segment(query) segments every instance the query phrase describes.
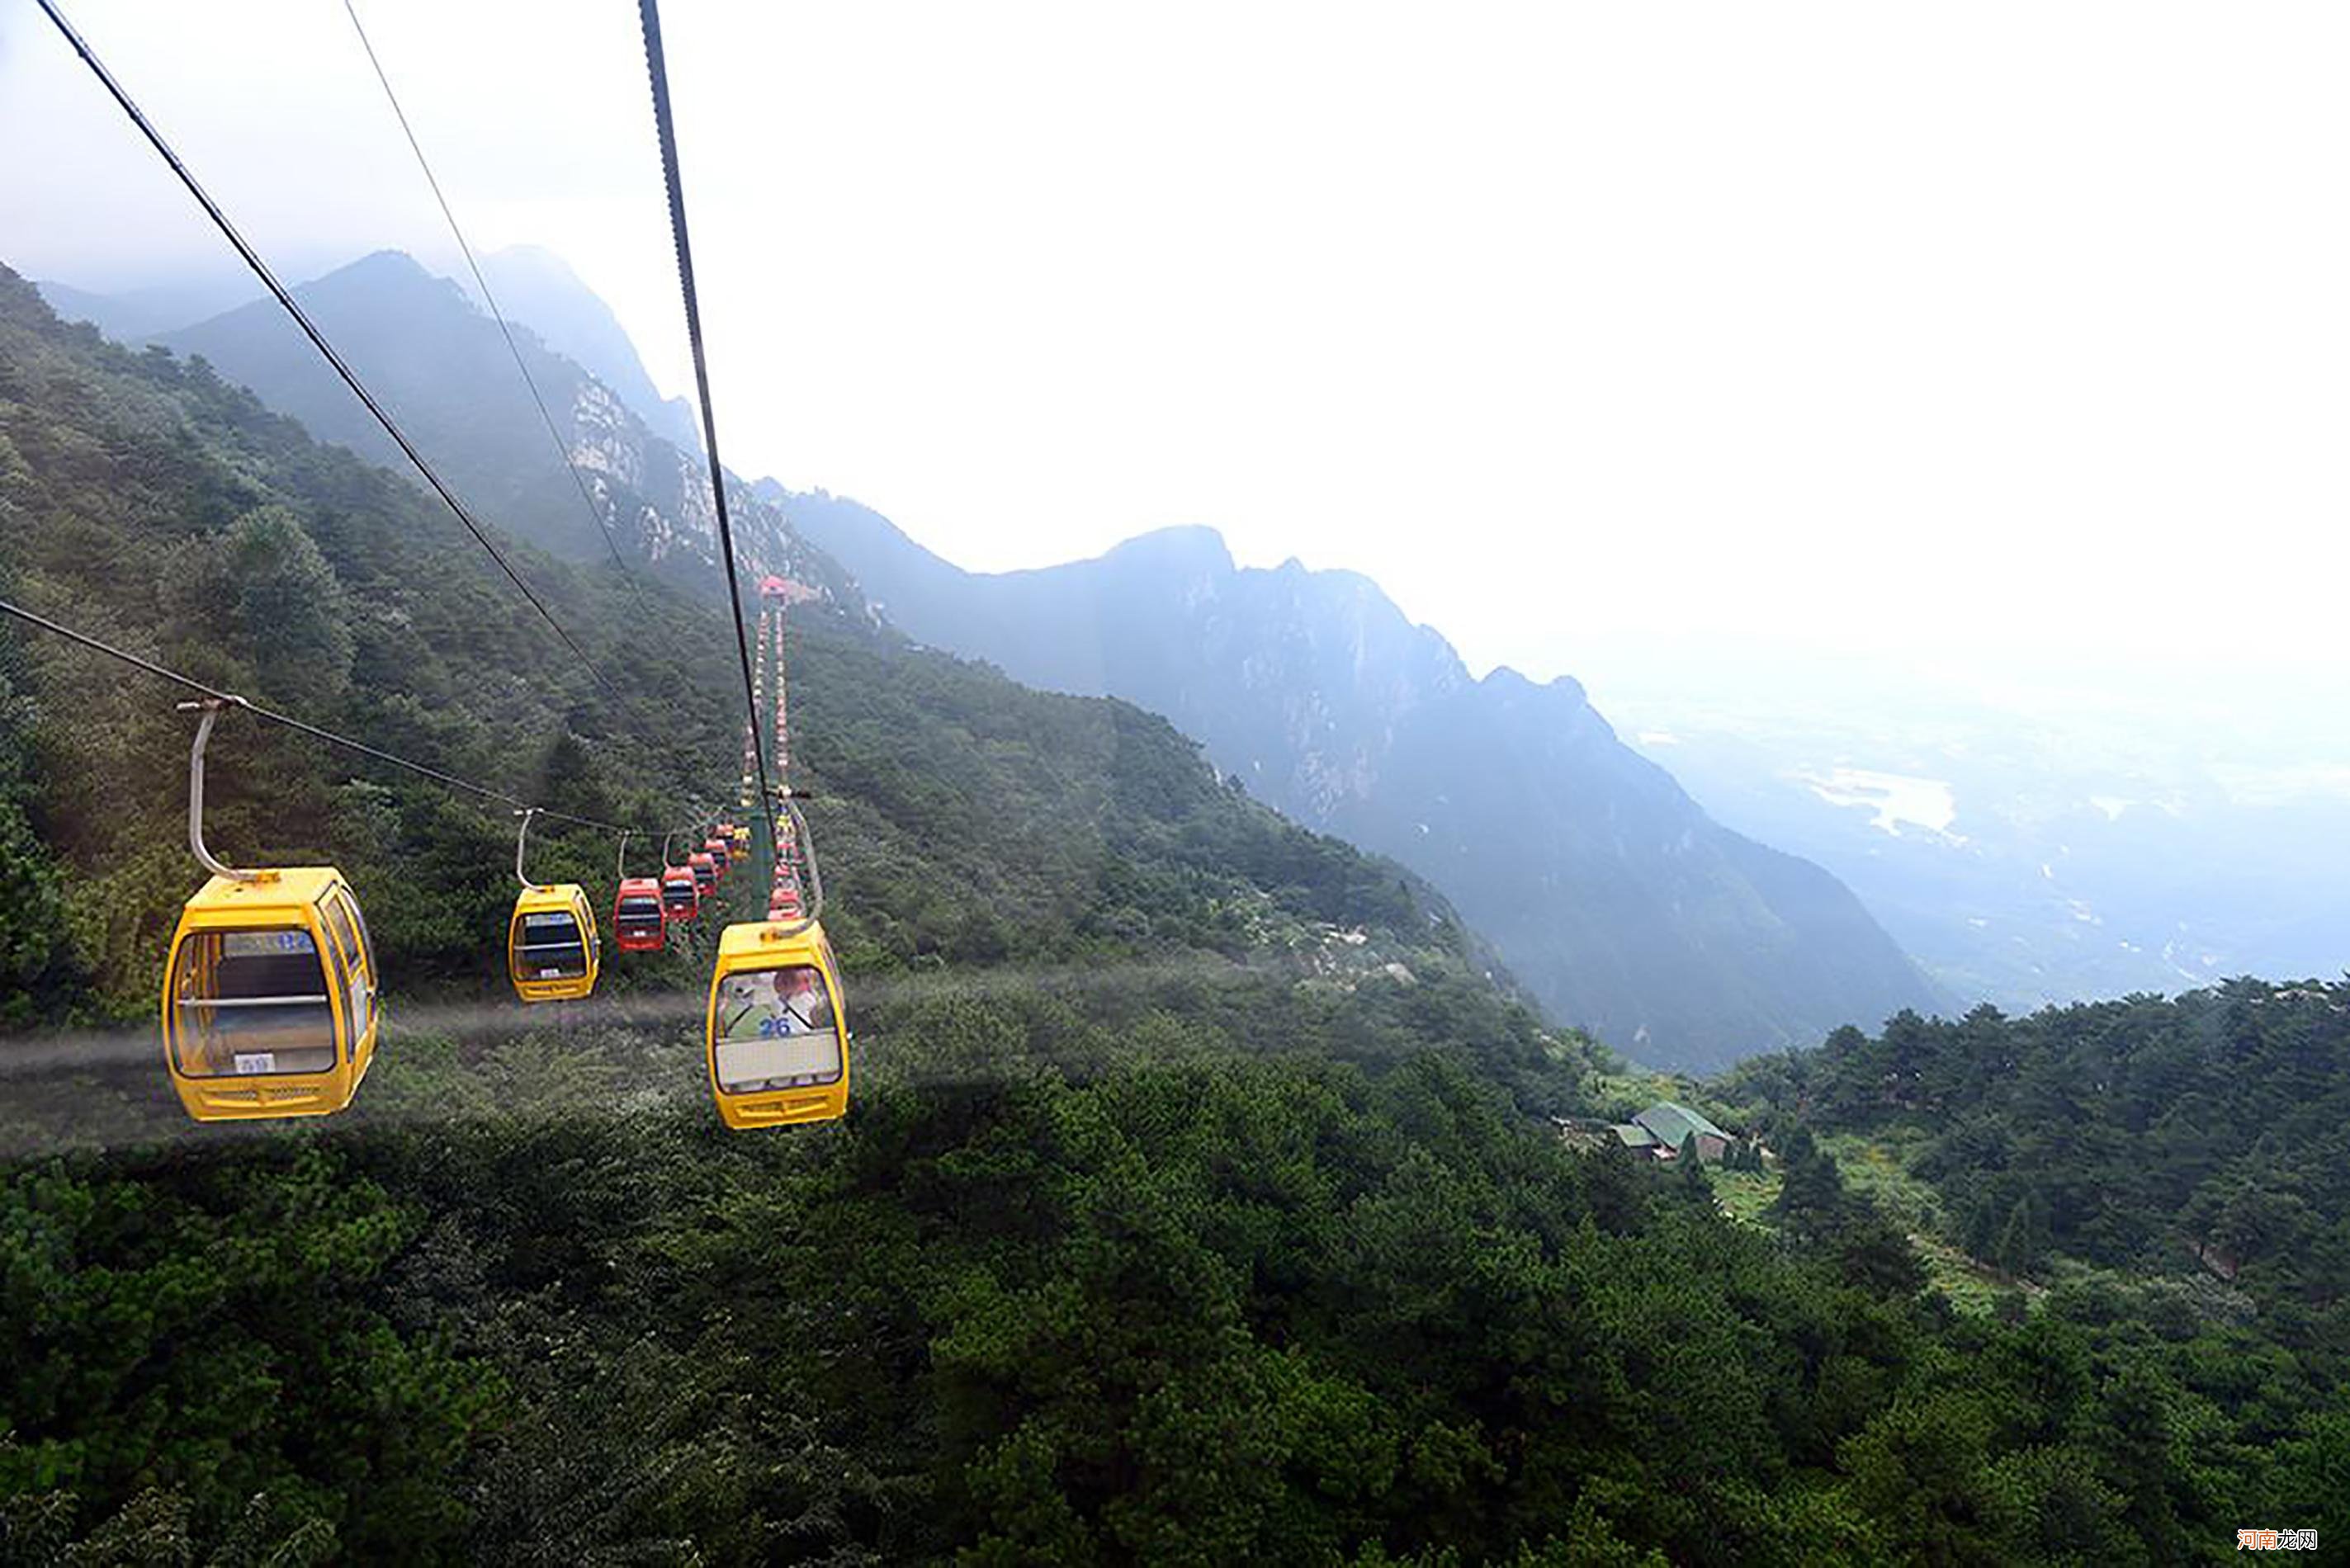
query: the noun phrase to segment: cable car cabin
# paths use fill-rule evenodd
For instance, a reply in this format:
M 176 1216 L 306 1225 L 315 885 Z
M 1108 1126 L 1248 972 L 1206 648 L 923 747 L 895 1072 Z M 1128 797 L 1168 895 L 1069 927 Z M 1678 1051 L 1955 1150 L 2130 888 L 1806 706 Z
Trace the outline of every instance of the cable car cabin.
M 601 967 L 598 929 L 584 888 L 575 884 L 529 887 L 519 894 L 509 928 L 509 973 L 518 997 L 526 1003 L 584 998 L 592 992 Z
M 705 842 L 704 850 L 711 856 L 716 874 L 722 879 L 728 874 L 731 865 L 731 852 L 726 839 L 713 836 Z
M 729 925 L 722 937 L 706 1016 L 707 1055 L 716 1105 L 725 1126 L 737 1129 L 808 1123 L 840 1118 L 847 1111 L 849 1043 L 836 960 L 821 927 L 758 922 Z
M 688 864 L 700 897 L 708 898 L 716 887 L 718 875 L 714 860 L 707 851 L 691 853 Z
M 691 922 L 699 912 L 700 896 L 699 883 L 689 867 L 673 866 L 665 868 L 661 879 L 661 897 L 667 918 L 671 922 Z
M 648 877 L 633 877 L 621 880 L 616 897 L 613 919 L 618 949 L 625 952 L 660 951 L 664 948 L 667 919 L 660 879 Z
M 379 971 L 358 902 L 337 868 L 306 867 L 259 871 L 251 881 L 214 875 L 183 908 L 170 950 L 161 1004 L 166 1066 L 185 1109 L 199 1122 L 328 1115 L 348 1107 L 372 1062 L 379 1033 Z

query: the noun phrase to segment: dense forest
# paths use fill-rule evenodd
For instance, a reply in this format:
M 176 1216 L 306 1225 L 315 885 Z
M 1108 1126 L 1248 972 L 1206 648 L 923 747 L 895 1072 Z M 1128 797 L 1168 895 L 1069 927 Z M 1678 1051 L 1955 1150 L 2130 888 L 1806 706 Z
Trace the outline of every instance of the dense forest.
M 2021 1281 L 2048 1274 L 2071 1259 L 2128 1272 L 2182 1274 L 2242 1314 L 2257 1309 L 2301 1351 L 2349 1350 L 2350 1196 L 2350 982 L 2276 985 L 2240 979 L 2212 991 L 2054 1008 L 2017 1020 L 1984 1005 L 1956 1023 L 1898 1014 L 1876 1039 L 1846 1027 L 1813 1053 L 1753 1060 L 1728 1077 L 1719 1092 L 1746 1102 L 1759 1125 L 1894 1137 L 1910 1146 L 1909 1166 L 1936 1192 L 1939 1222 L 1952 1241 Z
M 182 839 L 187 727 L 166 690 L 33 633 L 0 628 L 0 1562 L 539 1562 L 2168 1563 L 2230 1553 L 2242 1526 L 2350 1530 L 2350 1368 L 2341 1284 L 2340 986 L 1855 1033 L 1688 1090 L 1774 1147 L 1771 1205 L 1750 1221 L 1724 1212 L 1735 1174 L 1569 1146 L 1550 1123 L 1625 1094 L 1619 1062 L 1533 1014 L 1444 902 L 1396 867 L 1290 826 L 1211 772 L 1164 722 L 1117 702 L 1048 696 L 892 638 L 845 593 L 794 619 L 793 724 L 858 1030 L 857 1104 L 846 1123 L 776 1136 L 722 1132 L 696 1075 L 702 947 L 616 967 L 608 997 L 526 1016 L 504 996 L 493 950 L 511 893 L 511 822 L 392 772 L 259 725 L 225 725 L 213 751 L 213 842 L 231 856 L 333 857 L 364 899 L 393 987 L 383 1056 L 354 1111 L 324 1125 L 195 1129 L 169 1100 L 147 1023 L 162 937 L 196 877 Z M 516 556 L 624 693 L 621 711 L 532 628 L 475 550 L 406 483 L 310 440 L 194 362 L 109 348 L 0 273 L 0 594 L 172 664 L 415 758 L 584 813 L 652 821 L 684 794 L 724 789 L 739 755 L 723 608 L 614 572 Z M 1846 1179 L 1828 1140 L 1898 1137 L 1941 1208 L 1918 1218 Z M 1933 1283 L 1914 1243 L 1939 1221 L 2009 1280 L 1994 1311 L 1963 1309 Z M 550 833 L 543 867 L 608 892 L 616 844 Z

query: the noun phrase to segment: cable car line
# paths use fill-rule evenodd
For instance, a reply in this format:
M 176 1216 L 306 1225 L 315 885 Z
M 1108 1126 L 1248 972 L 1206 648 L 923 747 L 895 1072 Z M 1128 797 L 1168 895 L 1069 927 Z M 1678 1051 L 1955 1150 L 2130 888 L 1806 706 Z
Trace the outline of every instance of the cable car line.
M 38 5 L 260 281 L 441 498 L 580 663 L 612 699 L 626 721 L 649 741 L 654 739 L 638 721 L 629 702 L 546 606 L 461 500 L 433 469 L 196 178 L 166 140 L 58 9 L 55 0 L 36 0 Z
M 214 701 L 243 710 L 257 718 L 410 772 L 456 790 L 581 826 L 614 833 L 648 831 L 536 805 L 515 795 L 405 758 L 253 702 L 240 695 L 216 688 L 45 617 L 1 597 L 1 612 Z
M 525 360 L 507 321 L 448 202 L 356 10 L 356 0 L 344 0 L 346 12 L 425 179 L 537 410 L 538 414 L 573 480 L 587 509 L 642 612 L 646 608 L 643 598 L 583 477 L 578 469 Z
M 775 826 L 775 796 L 769 780 L 764 747 L 761 745 L 749 635 L 746 629 L 706 363 L 656 0 L 639 0 L 639 10 L 661 160 L 720 541 L 736 638 L 744 698 L 761 791 L 761 803 L 772 840 Z
M 847 1114 L 851 1075 L 850 1036 L 842 998 L 839 964 L 814 909 L 795 917 L 778 912 L 772 898 L 768 920 L 728 924 L 721 934 L 704 1018 L 705 1060 L 720 1119 L 731 1128 L 771 1127 L 838 1119 Z M 795 877 L 786 877 L 785 824 L 789 825 L 791 857 L 809 868 L 811 893 L 820 901 L 821 887 L 803 818 L 789 791 L 774 788 L 759 732 L 758 697 L 733 545 L 705 359 L 656 0 L 639 0 L 639 11 L 713 494 L 736 634 L 747 719 L 780 896 Z

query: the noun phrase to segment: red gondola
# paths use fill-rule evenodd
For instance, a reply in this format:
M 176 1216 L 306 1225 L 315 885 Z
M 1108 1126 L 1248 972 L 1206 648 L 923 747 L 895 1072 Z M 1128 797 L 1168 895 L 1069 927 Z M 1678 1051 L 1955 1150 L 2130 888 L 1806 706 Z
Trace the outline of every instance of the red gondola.
M 662 887 L 659 878 L 633 877 L 619 881 L 613 918 L 617 946 L 624 952 L 660 951 L 664 948 L 667 919 L 664 908 Z
M 689 867 L 671 866 L 665 868 L 660 879 L 661 899 L 667 919 L 673 922 L 691 922 L 699 913 L 700 889 L 697 878 Z
M 705 852 L 711 856 L 718 877 L 723 880 L 729 873 L 731 867 L 731 849 L 724 838 L 713 836 L 706 840 L 703 847 Z
M 715 889 L 718 876 L 713 857 L 706 851 L 691 853 L 688 859 L 691 876 L 702 898 L 708 898 Z

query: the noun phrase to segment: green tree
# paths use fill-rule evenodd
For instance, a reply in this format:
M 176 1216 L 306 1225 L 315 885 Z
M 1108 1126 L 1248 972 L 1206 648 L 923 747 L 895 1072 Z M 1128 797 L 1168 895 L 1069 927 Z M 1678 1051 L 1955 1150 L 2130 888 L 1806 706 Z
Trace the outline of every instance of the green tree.
M 2028 1198 L 2019 1199 L 2012 1207 L 1995 1244 L 1992 1260 L 2002 1272 L 2012 1277 L 2025 1277 L 2033 1272 L 2038 1261 L 2038 1242 L 2032 1208 Z
M 1819 1148 L 1807 1128 L 1799 1126 L 1791 1131 L 1781 1148 L 1783 1185 L 1772 1210 L 1776 1221 L 1792 1232 L 1803 1236 L 1820 1236 L 1833 1232 L 1846 1213 L 1847 1197 L 1834 1158 Z
M 1685 1191 L 1710 1203 L 1712 1199 L 1712 1184 L 1706 1171 L 1696 1132 L 1692 1131 L 1685 1136 L 1676 1158 L 1677 1176 Z
M 0 1027 L 14 1030 L 62 1022 L 86 1004 L 89 976 L 74 948 L 65 889 L 66 868 L 44 839 L 32 815 L 39 794 L 27 753 L 31 702 L 13 691 L 5 670 L 0 670 Z
M 291 507 L 271 504 L 245 513 L 225 532 L 220 560 L 246 647 L 266 689 L 302 711 L 319 711 L 337 704 L 348 685 L 355 651 L 348 598 L 334 570 Z

